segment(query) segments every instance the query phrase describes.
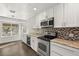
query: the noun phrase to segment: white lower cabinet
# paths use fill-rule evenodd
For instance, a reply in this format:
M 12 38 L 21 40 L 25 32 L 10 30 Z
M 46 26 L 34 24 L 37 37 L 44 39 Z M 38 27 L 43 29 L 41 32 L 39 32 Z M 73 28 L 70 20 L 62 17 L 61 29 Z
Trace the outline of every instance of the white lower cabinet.
M 51 43 L 50 48 L 50 55 L 53 56 L 79 56 L 79 50 L 74 48 L 73 48 L 63 45 L 56 43 Z
M 38 41 L 37 37 L 31 37 L 31 48 L 36 51 L 37 51 L 38 45 Z
M 61 56 L 61 55 L 54 51 L 51 51 L 51 56 Z
M 34 41 L 32 37 L 31 38 L 31 47 L 33 50 L 34 42 Z
M 23 38 L 22 39 L 25 44 L 27 44 L 27 34 L 23 34 Z

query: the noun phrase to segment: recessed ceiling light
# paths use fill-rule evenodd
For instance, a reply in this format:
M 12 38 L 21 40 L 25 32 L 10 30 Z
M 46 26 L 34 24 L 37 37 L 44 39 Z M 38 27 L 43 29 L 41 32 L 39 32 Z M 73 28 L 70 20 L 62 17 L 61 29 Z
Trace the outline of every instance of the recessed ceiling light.
M 34 11 L 38 10 L 36 9 L 38 8 L 33 8 Z

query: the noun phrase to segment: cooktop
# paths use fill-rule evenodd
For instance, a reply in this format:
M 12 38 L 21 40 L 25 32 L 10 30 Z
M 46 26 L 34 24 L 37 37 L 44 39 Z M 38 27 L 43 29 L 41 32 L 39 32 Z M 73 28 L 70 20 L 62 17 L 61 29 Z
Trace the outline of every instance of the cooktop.
M 41 40 L 49 41 L 55 38 L 56 38 L 56 36 L 46 35 L 38 37 L 38 39 L 43 39 Z

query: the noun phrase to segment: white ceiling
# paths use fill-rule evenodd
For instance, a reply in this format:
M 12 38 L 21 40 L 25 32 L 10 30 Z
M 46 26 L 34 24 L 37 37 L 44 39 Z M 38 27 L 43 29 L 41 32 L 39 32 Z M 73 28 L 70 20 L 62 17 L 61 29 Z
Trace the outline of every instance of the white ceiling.
M 4 3 L 5 7 L 9 10 L 13 10 L 17 12 L 16 13 L 21 17 L 24 17 L 24 19 L 27 19 L 33 16 L 47 8 L 54 6 L 56 3 Z M 34 12 L 33 8 L 37 8 L 36 12 L 35 10 Z

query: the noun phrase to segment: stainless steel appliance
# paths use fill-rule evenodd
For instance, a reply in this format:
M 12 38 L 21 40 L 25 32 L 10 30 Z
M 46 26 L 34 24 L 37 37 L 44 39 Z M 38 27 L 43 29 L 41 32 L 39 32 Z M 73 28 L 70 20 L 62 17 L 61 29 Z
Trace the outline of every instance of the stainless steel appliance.
M 48 24 L 48 20 L 44 20 L 42 21 L 41 22 L 41 27 L 46 27 L 50 24 Z
M 50 45 L 49 47 L 50 42 L 39 39 L 38 42 L 39 40 L 38 45 L 38 53 L 41 55 L 45 56 L 49 56 L 50 55 L 49 51 Z
M 54 17 L 50 18 L 49 19 L 49 27 L 54 27 Z
M 53 17 L 46 19 L 42 20 L 40 24 L 42 28 L 43 27 L 54 27 L 54 17 Z
M 53 33 L 53 37 L 52 35 L 46 35 L 38 37 L 38 51 L 39 55 L 48 56 L 50 55 L 50 40 L 56 38 L 57 37 L 57 33 Z
M 27 36 L 27 45 L 30 46 L 31 44 L 31 38 L 28 34 Z

